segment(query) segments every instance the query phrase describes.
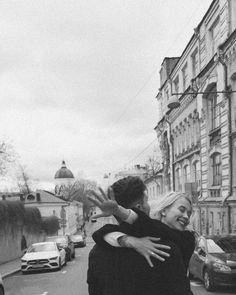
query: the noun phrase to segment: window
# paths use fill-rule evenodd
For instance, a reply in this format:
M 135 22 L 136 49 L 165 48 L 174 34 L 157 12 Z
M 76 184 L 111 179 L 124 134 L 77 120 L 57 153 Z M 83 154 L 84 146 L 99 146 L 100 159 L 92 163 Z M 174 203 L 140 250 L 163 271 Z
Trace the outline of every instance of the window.
M 193 163 L 193 180 L 196 184 L 197 183 L 198 188 L 200 185 L 201 187 L 201 176 L 200 163 L 201 162 L 197 161 Z
M 190 182 L 190 166 L 189 165 L 185 165 L 184 168 L 184 182 L 186 183 Z
M 182 169 L 178 168 L 176 170 L 176 191 L 181 191 L 182 187 L 181 189 L 181 170 Z
M 165 92 L 166 100 L 169 100 L 169 91 L 168 88 Z
M 211 130 L 215 130 L 213 129 L 220 127 L 220 104 L 218 102 L 218 98 L 216 93 L 212 94 L 211 94 L 209 98 L 209 108 L 210 112 L 211 126 Z M 216 91 L 215 87 L 214 90 L 211 91 Z
M 174 93 L 179 93 L 179 77 L 177 76 L 174 81 Z
M 184 92 L 187 86 L 188 73 L 187 72 L 187 64 L 183 67 L 182 72 L 182 78 L 183 86 L 183 90 Z
M 210 222 L 209 229 L 209 233 L 212 234 L 214 233 L 214 213 L 212 212 L 210 212 Z
M 217 50 L 217 46 L 219 45 L 219 39 L 220 35 L 218 23 L 219 23 L 219 19 L 218 17 L 211 27 L 209 31 L 210 35 L 210 40 L 209 40 L 210 42 L 209 43 L 211 47 L 211 51 L 210 54 L 213 55 L 215 54 Z
M 192 78 L 196 77 L 198 69 L 198 54 L 197 50 L 195 50 L 192 55 L 191 57 L 192 61 Z
M 211 156 L 212 167 L 212 182 L 213 186 L 221 185 L 222 180 L 221 169 L 221 154 L 217 153 L 216 153 Z

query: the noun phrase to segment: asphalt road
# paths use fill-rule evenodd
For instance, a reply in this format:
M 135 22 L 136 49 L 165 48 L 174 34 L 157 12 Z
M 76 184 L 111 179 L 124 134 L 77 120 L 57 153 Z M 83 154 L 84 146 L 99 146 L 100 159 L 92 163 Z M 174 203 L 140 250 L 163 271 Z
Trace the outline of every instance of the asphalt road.
M 64 294 L 73 295 L 88 295 L 86 279 L 87 274 L 88 254 L 93 245 L 90 237 L 87 242 L 87 246 L 84 248 L 76 248 L 76 255 L 75 259 L 67 263 L 67 266 L 63 267 L 61 271 L 39 272 L 31 274 L 23 275 L 20 272 L 4 279 L 4 282 L 6 291 L 6 295 L 66 295 Z M 205 290 L 201 282 L 194 280 L 191 283 L 191 287 L 194 295 L 207 295 L 211 294 L 224 295 L 229 295 L 236 294 L 236 288 L 221 288 L 214 292 L 210 293 Z M 89 233 L 90 234 L 99 227 L 98 223 L 90 224 Z
M 87 260 L 88 254 L 93 244 L 89 243 L 85 248 L 76 248 L 76 257 L 59 271 L 55 271 L 39 272 L 23 275 L 20 272 L 13 275 L 4 279 L 4 283 L 6 291 L 6 295 L 66 295 L 64 294 L 73 295 L 88 295 L 86 279 L 87 271 Z

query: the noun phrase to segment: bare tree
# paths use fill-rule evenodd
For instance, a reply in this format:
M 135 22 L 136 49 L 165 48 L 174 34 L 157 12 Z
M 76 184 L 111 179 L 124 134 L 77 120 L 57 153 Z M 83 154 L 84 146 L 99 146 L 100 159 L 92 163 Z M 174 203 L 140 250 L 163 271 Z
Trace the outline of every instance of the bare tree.
M 26 166 L 19 164 L 17 176 L 17 184 L 19 189 L 21 193 L 25 194 L 29 194 L 32 190 L 31 189 L 32 181 L 31 181 L 29 176 L 26 170 Z
M 66 186 L 62 186 L 60 189 L 60 197 L 65 200 L 68 201 L 72 201 L 74 200 L 83 203 L 83 206 L 84 218 L 87 219 L 91 207 L 95 206 L 88 200 L 88 196 L 90 191 L 97 188 L 97 185 L 95 181 L 93 181 L 85 179 L 78 179 L 72 184 L 70 184 Z
M 160 155 L 160 152 L 157 146 L 156 148 L 155 146 L 154 150 L 153 155 L 149 157 L 146 163 L 147 171 L 147 178 L 152 178 L 156 184 L 157 182 L 158 184 L 158 174 L 162 171 L 163 167 L 162 159 Z
M 0 175 L 2 175 L 3 176 L 7 174 L 10 163 L 11 165 L 14 161 L 15 162 L 17 156 L 12 145 L 4 141 L 0 141 Z

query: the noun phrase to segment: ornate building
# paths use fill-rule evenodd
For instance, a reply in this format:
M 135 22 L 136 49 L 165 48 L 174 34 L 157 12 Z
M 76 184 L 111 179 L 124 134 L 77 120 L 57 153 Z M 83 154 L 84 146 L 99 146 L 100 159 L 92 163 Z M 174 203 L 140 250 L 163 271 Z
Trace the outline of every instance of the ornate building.
M 55 180 L 55 194 L 60 196 L 62 188 L 68 186 L 68 185 L 72 185 L 74 182 L 74 176 L 72 172 L 67 168 L 64 160 L 63 159 L 61 168 L 57 171 L 54 178 Z
M 236 44 L 236 0 L 214 0 L 198 26 L 194 29 L 194 33 L 180 57 L 165 58 L 162 64 L 160 72 L 160 86 L 157 98 L 160 114 L 160 119 L 155 128 L 162 152 L 163 162 L 163 193 L 172 190 L 191 192 L 195 202 L 193 221 L 194 228 L 203 233 L 219 233 L 236 232 L 236 147 L 236 92 Z

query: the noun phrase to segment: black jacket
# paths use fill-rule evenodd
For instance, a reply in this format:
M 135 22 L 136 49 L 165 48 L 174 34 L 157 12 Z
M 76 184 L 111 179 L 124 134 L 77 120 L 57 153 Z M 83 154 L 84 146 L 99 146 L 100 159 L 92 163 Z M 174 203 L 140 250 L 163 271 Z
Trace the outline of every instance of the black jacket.
M 171 295 L 191 295 L 190 284 L 186 274 L 186 268 L 194 248 L 194 237 L 191 232 L 186 231 L 182 232 L 173 230 L 159 221 L 150 218 L 138 210 L 134 210 L 138 213 L 139 217 L 133 225 L 124 223 L 120 225 L 106 225 L 92 235 L 97 244 L 91 251 L 89 257 L 89 264 L 87 281 L 89 286 L 89 295 Z M 164 263 L 156 259 L 151 259 L 155 267 L 151 268 L 142 256 L 131 249 L 115 248 L 106 243 L 103 238 L 105 234 L 115 231 L 121 231 L 127 234 L 139 237 L 146 236 L 162 237 L 161 243 L 171 246 L 170 255 Z

